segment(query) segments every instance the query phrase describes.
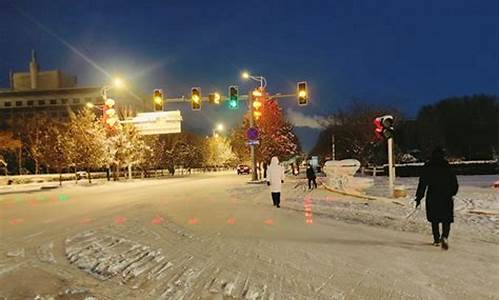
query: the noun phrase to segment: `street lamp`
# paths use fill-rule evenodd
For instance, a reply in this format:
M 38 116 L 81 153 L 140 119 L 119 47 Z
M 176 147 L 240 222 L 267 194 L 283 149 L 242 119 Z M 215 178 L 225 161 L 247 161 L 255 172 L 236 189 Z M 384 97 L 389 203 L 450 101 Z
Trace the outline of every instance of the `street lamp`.
M 224 131 L 224 125 L 222 123 L 218 123 L 214 129 L 213 130 L 213 136 L 217 138 L 218 137 L 219 137 L 218 131 L 219 133 L 223 131 Z
M 260 82 L 260 86 L 262 89 L 266 87 L 267 86 L 267 82 L 265 78 L 262 76 L 254 76 L 249 73 L 245 71 L 241 75 L 243 79 L 251 79 Z
M 113 84 L 111 85 L 104 85 L 101 89 L 101 94 L 105 102 L 107 99 L 107 93 L 110 89 L 115 88 L 122 88 L 125 86 L 124 81 L 120 78 L 117 78 L 113 79 Z

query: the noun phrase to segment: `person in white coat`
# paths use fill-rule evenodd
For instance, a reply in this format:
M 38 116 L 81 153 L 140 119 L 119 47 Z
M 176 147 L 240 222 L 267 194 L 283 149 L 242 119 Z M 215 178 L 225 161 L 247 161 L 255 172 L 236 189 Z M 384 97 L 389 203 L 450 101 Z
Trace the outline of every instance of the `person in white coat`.
M 279 159 L 275 156 L 271 158 L 271 163 L 267 171 L 267 176 L 266 178 L 267 184 L 271 189 L 271 194 L 273 202 L 273 205 L 279 208 L 280 206 L 280 202 L 281 186 L 284 181 L 284 171 L 283 167 L 279 165 Z

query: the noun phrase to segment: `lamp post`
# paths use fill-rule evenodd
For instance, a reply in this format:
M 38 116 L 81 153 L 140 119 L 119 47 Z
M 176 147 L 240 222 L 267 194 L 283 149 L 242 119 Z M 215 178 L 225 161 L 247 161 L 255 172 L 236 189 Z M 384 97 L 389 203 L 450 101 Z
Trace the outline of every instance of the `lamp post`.
M 267 85 L 267 81 L 266 80 L 263 76 L 254 76 L 250 74 L 247 72 L 243 72 L 241 76 L 242 76 L 243 79 L 251 79 L 255 81 L 258 81 L 260 84 L 261 91 L 263 91 Z M 252 181 L 256 181 L 258 180 L 257 173 L 257 166 L 256 159 L 255 146 L 256 145 L 252 144 L 250 145 L 251 149 L 252 171 Z M 249 97 L 250 100 L 248 101 L 250 116 L 250 127 L 254 127 L 253 104 L 251 98 L 252 100 L 252 95 L 250 92 Z
M 105 106 L 111 104 L 112 107 L 114 105 L 114 101 L 110 99 L 108 100 L 107 94 L 109 90 L 113 89 L 114 88 L 123 88 L 124 84 L 123 80 L 119 78 L 115 78 L 113 81 L 112 85 L 108 84 L 102 87 L 100 92 L 102 97 L 105 104 L 105 105 L 97 107 L 103 112 L 103 120 L 105 120 Z M 110 181 L 110 172 L 111 174 L 110 166 L 111 165 L 107 164 L 106 169 L 106 173 L 107 181 Z M 89 108 L 96 108 L 96 106 L 92 103 L 87 101 L 86 106 Z M 129 177 L 130 175 L 130 167 L 129 165 Z

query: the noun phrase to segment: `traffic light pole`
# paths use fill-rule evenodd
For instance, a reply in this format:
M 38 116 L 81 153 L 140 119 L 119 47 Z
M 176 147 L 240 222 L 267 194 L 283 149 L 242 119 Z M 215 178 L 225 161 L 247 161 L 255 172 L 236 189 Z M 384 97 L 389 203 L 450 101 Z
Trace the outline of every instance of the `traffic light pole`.
M 392 137 L 388 139 L 388 165 L 389 171 L 388 169 L 389 175 L 389 188 L 391 197 L 393 196 L 394 188 L 395 171 L 394 167 L 393 154 L 393 139 Z
M 258 180 L 257 175 L 257 166 L 255 149 L 255 145 L 251 143 L 250 148 L 251 153 L 252 173 L 252 181 L 256 181 Z M 254 125 L 253 106 L 251 92 L 249 92 L 248 100 L 249 112 L 249 118 L 250 128 L 255 126 Z

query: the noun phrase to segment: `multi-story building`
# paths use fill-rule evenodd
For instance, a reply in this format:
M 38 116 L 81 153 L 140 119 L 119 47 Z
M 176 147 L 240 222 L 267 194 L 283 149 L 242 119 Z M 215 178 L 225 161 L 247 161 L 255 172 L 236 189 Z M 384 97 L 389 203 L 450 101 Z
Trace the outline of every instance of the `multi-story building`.
M 52 118 L 63 120 L 67 119 L 69 114 L 69 110 L 76 111 L 88 103 L 92 103 L 98 107 L 104 103 L 101 93 L 102 86 L 84 87 L 77 86 L 77 80 L 75 76 L 70 76 L 58 70 L 44 71 L 40 71 L 34 50 L 33 50 L 28 72 L 18 72 L 10 74 L 10 88 L 6 89 L 0 89 L 0 127 L 7 127 L 12 120 L 32 117 L 37 114 L 45 114 Z M 144 111 L 149 103 L 122 91 L 112 90 L 107 94 L 115 99 L 117 108 L 128 108 L 137 112 Z

